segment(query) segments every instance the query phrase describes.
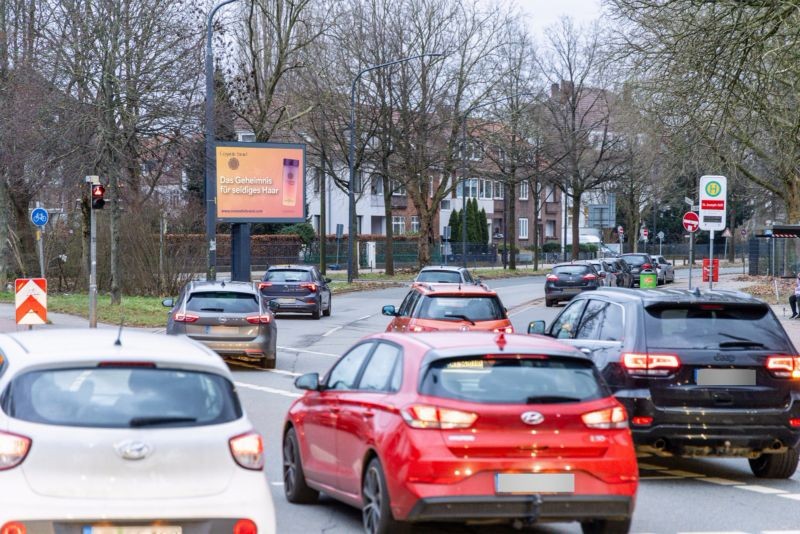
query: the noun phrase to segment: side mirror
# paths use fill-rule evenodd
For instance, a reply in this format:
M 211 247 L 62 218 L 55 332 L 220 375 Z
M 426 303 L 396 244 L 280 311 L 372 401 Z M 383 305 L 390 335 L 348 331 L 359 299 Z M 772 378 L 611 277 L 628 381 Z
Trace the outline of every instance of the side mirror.
M 310 373 L 304 374 L 296 378 L 294 382 L 294 385 L 297 389 L 313 391 L 318 391 L 320 388 L 319 377 L 319 373 L 313 372 L 315 373 Z
M 541 320 L 537 320 L 529 323 L 528 328 L 528 334 L 542 335 L 545 333 L 546 325 L 545 321 Z
M 384 305 L 382 309 L 382 314 L 386 316 L 397 316 L 397 312 L 394 306 L 395 305 Z
M 162 300 L 162 305 L 165 307 L 171 308 L 174 307 L 174 300 L 170 298 L 169 298 Z
M 324 278 L 324 282 L 327 283 L 331 283 L 333 279 L 325 277 L 327 278 Z
M 267 306 L 270 310 L 274 312 L 278 309 L 278 305 L 276 301 L 274 299 L 267 301 Z

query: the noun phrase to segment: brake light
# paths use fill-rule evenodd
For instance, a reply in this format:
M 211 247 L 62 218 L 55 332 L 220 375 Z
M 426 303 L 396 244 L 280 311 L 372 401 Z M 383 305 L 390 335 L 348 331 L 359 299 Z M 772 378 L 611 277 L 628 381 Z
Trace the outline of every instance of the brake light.
M 653 417 L 647 416 L 639 416 L 631 418 L 631 423 L 636 426 L 647 426 L 651 425 L 653 421 Z
M 800 428 L 800 418 L 791 418 L 789 421 L 789 426 L 793 428 Z
M 619 429 L 628 427 L 627 417 L 624 409 L 622 405 L 602 410 L 586 413 L 582 415 L 582 420 L 587 427 L 597 429 Z
M 587 274 L 582 277 L 584 281 L 585 280 L 589 281 L 596 280 L 598 276 L 592 273 L 590 273 L 588 274 Z
M 652 269 L 652 265 L 649 263 L 643 263 L 641 267 L 642 270 L 650 270 Z
M 679 369 L 681 364 L 680 360 L 677 355 L 661 354 L 650 354 L 624 353 L 621 358 L 622 364 L 628 373 L 634 375 L 657 376 L 666 376 L 673 373 Z
M 401 411 L 401 414 L 406 423 L 413 428 L 428 429 L 462 429 L 471 427 L 477 419 L 477 414 L 469 412 L 426 405 L 413 405 Z
M 492 331 L 495 333 L 498 333 L 513 334 L 514 332 L 513 326 L 509 326 L 505 327 L 496 328 Z
M 272 286 L 272 282 L 263 281 L 258 284 L 258 289 L 260 290 L 267 287 L 271 287 Z
M 271 321 L 271 315 L 255 315 L 246 317 L 246 321 L 251 324 L 269 324 Z
M 317 291 L 317 285 L 314 283 L 301 283 L 300 286 L 302 288 L 306 288 L 310 290 L 308 291 L 315 292 Z
M 154 362 L 138 361 L 103 361 L 98 364 L 98 367 L 119 367 L 128 368 L 132 367 L 145 368 L 155 368 L 156 366 Z
M 237 464 L 246 469 L 257 470 L 262 470 L 264 465 L 263 444 L 261 436 L 257 433 L 252 431 L 247 433 L 230 438 L 229 445 L 233 457 Z
M 436 328 L 424 326 L 415 325 L 410 328 L 410 332 L 416 333 L 425 332 L 434 332 L 439 330 Z
M 31 439 L 27 437 L 11 433 L 0 431 L 0 470 L 10 469 L 22 463 L 27 455 L 29 451 L 31 443 Z
M 248 519 L 239 519 L 235 524 L 233 528 L 233 534 L 257 534 L 258 530 L 256 524 L 252 520 Z
M 558 281 L 559 279 L 557 275 L 553 274 L 550 274 L 546 276 L 546 280 L 549 281 Z
M 768 356 L 766 362 L 767 369 L 776 377 L 783 378 L 800 379 L 800 357 L 794 357 L 786 355 L 779 355 L 775 356 Z
M 24 524 L 17 522 L 11 522 L 5 524 L 0 530 L 0 534 L 26 534 L 26 528 Z
M 199 318 L 199 316 L 191 314 L 178 312 L 174 314 L 174 321 L 178 322 L 191 323 L 196 322 Z

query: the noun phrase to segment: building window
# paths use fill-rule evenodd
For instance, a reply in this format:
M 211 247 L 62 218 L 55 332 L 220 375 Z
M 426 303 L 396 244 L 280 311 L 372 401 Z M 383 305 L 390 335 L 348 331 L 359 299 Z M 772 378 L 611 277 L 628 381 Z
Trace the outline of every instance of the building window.
M 313 191 L 315 192 L 319 192 L 320 190 L 321 179 L 322 171 L 319 167 L 314 169 L 313 184 Z
M 238 136 L 238 141 L 241 142 L 255 142 L 256 138 L 255 134 L 251 133 L 239 133 Z
M 419 233 L 420 229 L 420 221 L 418 216 L 411 216 L 411 233 Z
M 528 239 L 528 218 L 519 218 L 518 220 L 519 232 L 519 236 L 518 234 L 519 239 Z
M 520 183 L 520 195 L 519 199 L 522 200 L 528 200 L 529 196 L 529 185 L 527 181 L 523 181 L 521 182 Z
M 494 198 L 498 200 L 503 200 L 504 198 L 504 183 L 501 181 L 497 181 L 494 185 Z
M 372 174 L 370 178 L 370 191 L 371 195 L 383 195 L 383 180 L 381 174 Z
M 467 198 L 477 198 L 478 194 L 479 180 L 475 178 L 466 180 L 467 194 Z M 463 180 L 458 182 L 457 189 L 457 197 L 460 198 L 463 196 L 462 189 L 464 182 Z
M 394 235 L 405 235 L 405 217 L 401 216 L 392 216 L 392 227 Z
M 480 182 L 480 199 L 487 199 L 491 200 L 493 197 L 493 182 L 490 180 L 486 180 L 482 179 Z
M 444 199 L 441 201 L 440 208 L 442 210 L 451 210 L 452 208 L 451 199 Z
M 392 189 L 392 196 L 406 196 L 407 194 L 406 189 L 403 183 L 395 179 L 393 179 L 390 181 Z
M 548 220 L 545 224 L 546 224 L 546 228 L 545 235 L 546 238 L 555 238 L 556 236 L 556 222 L 552 220 Z
M 465 154 L 462 153 L 463 143 L 459 148 L 459 157 L 467 156 L 465 158 L 474 161 L 481 161 L 483 158 L 483 147 L 477 142 L 472 141 L 466 143 L 466 150 Z
M 321 220 L 320 215 L 314 215 L 314 227 L 315 231 L 319 234 L 321 227 Z

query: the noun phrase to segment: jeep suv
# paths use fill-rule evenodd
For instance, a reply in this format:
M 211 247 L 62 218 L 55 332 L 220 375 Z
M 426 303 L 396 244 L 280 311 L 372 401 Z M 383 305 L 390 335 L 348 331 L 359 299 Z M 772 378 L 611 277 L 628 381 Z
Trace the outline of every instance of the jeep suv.
M 754 475 L 767 478 L 790 478 L 797 468 L 800 439 L 800 357 L 780 323 L 767 304 L 743 293 L 726 291 L 644 290 L 606 288 L 576 296 L 547 329 L 543 321 L 533 321 L 528 333 L 544 333 L 577 347 L 591 357 L 612 389 L 628 411 L 635 443 L 639 449 L 664 456 L 727 456 L 748 458 Z

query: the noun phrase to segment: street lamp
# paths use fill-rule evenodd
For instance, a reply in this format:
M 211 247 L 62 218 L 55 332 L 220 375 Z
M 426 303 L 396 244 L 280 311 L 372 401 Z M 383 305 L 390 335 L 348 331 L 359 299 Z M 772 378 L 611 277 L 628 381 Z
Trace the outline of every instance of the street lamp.
M 216 280 L 216 211 L 215 200 L 216 194 L 214 141 L 215 143 L 214 89 L 212 41 L 213 25 L 213 19 L 220 8 L 238 0 L 223 0 L 209 12 L 207 20 L 205 67 L 206 88 L 205 123 L 205 181 L 206 227 L 207 246 L 208 250 L 206 280 Z
M 353 80 L 351 85 L 350 104 L 350 120 L 349 167 L 349 185 L 348 183 L 349 217 L 348 252 L 347 265 L 347 277 L 348 283 L 352 283 L 354 276 L 354 267 L 353 262 L 355 257 L 356 237 L 355 221 L 356 217 L 355 192 L 354 166 L 355 154 L 355 95 L 357 82 L 363 74 L 381 68 L 424 57 L 439 57 L 445 55 L 441 53 L 425 53 L 380 64 L 365 68 L 359 71 Z

